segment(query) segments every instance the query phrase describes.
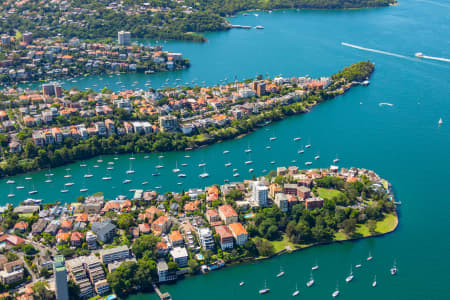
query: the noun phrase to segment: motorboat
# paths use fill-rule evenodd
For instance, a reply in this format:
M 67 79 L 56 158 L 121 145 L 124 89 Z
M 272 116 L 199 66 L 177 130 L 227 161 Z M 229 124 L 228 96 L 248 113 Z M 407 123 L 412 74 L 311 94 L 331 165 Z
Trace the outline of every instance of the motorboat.
M 295 136 L 294 141 L 298 141 L 301 140 L 301 137 L 296 137 Z
M 245 162 L 246 165 L 251 164 L 254 162 L 250 160 Z
M 18 186 L 15 188 L 19 190 L 24 189 L 24 186 Z
M 15 181 L 13 180 L 9 180 L 5 183 L 10 184 L 15 184 Z
M 231 151 L 228 150 L 226 150 L 222 152 L 224 153 L 222 154 L 227 154 Z
M 233 177 L 237 177 L 241 174 L 238 173 L 235 173 L 234 172 Z
M 206 163 L 202 163 L 198 164 L 198 167 L 202 167 L 206 166 Z
M 306 284 L 307 287 L 312 287 L 314 285 L 314 281 L 313 276 L 311 271 L 310 279 Z
M 233 163 L 229 162 L 225 164 L 225 167 L 228 167 L 232 165 L 232 164 Z
M 154 173 L 152 173 L 152 176 L 158 176 L 161 174 L 158 172 Z
M 238 284 L 241 286 L 243 286 L 245 283 L 246 282 L 242 281 Z
M 373 255 L 372 257 L 371 252 L 369 252 L 369 255 L 366 260 L 369 261 L 373 259 Z
M 320 157 L 321 156 L 317 155 L 313 158 L 316 160 L 320 159 Z
M 299 295 L 300 292 L 299 292 L 297 284 L 296 283 L 296 288 L 292 295 L 294 297 L 298 295 Z
M 311 146 L 311 144 L 307 144 L 306 146 L 305 144 L 305 148 L 310 148 Z
M 130 179 L 126 179 L 121 183 L 126 184 L 127 184 L 131 182 L 131 180 Z
M 393 266 L 390 270 L 391 275 L 396 275 L 398 271 L 395 260 L 394 259 L 394 263 Z
M 71 186 L 75 184 L 74 182 L 69 182 L 64 184 L 66 185 L 64 186 Z
M 187 176 L 186 174 L 182 173 L 178 175 L 178 177 L 183 178 Z
M 110 176 L 106 176 L 101 178 L 103 179 L 101 180 L 110 180 L 113 178 Z
M 376 276 L 375 274 L 374 279 L 372 283 L 372 287 L 376 287 L 377 285 Z
M 205 178 L 209 177 L 209 174 L 205 172 L 199 175 L 200 178 Z
M 312 165 L 312 162 L 305 162 L 305 165 Z
M 86 174 L 85 173 L 84 178 L 90 178 L 94 176 L 91 174 Z

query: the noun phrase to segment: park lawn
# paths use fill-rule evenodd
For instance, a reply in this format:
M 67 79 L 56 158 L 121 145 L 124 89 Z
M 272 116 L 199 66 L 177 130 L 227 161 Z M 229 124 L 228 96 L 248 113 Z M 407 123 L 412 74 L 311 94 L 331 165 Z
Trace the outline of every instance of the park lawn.
M 279 241 L 269 241 L 274 247 L 274 251 L 277 252 L 278 252 L 285 249 L 286 247 L 287 246 L 291 246 L 289 247 L 293 250 L 300 247 L 302 245 L 296 245 L 293 243 L 291 243 L 286 235 L 283 235 L 283 239 Z M 261 238 L 262 239 L 266 240 L 267 239 Z
M 337 241 L 342 241 L 348 239 L 348 237 L 343 231 L 339 231 L 335 233 L 335 235 L 334 240 Z
M 334 189 L 320 188 L 318 188 L 319 196 L 322 198 L 331 199 L 334 197 L 338 197 L 343 194 L 342 192 Z
M 384 218 L 382 221 L 378 221 L 376 225 L 376 234 L 382 234 L 387 233 L 392 231 L 396 228 L 398 220 L 396 216 L 393 212 L 392 214 L 384 214 Z M 362 237 L 368 237 L 372 235 L 369 230 L 367 224 L 361 224 L 356 226 L 357 227 L 355 232 Z M 335 234 L 334 240 L 339 241 L 346 240 L 350 238 L 347 234 L 342 231 L 340 231 Z

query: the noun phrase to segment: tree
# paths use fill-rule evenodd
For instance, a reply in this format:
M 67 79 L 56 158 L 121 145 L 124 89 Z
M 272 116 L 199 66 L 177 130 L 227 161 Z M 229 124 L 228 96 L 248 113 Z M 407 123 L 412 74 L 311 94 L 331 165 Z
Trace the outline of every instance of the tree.
M 79 285 L 75 284 L 76 283 L 72 281 L 74 280 L 69 280 L 68 283 L 68 289 L 69 299 L 72 300 L 78 300 L 80 297 L 80 289 Z
M 128 230 L 133 224 L 134 226 L 134 219 L 133 215 L 128 213 L 124 213 L 124 214 L 119 215 L 117 222 L 119 228 L 121 229 Z
M 342 223 L 343 228 L 345 233 L 348 234 L 353 234 L 356 229 L 356 220 L 352 218 L 351 218 L 344 220 Z
M 39 300 L 49 300 L 56 299 L 54 293 L 48 289 L 48 282 L 44 281 L 38 281 L 34 283 L 33 288 L 32 287 L 34 299 Z
M 258 238 L 257 237 L 254 241 L 256 247 L 259 255 L 265 257 L 271 256 L 274 252 L 274 247 L 272 243 L 264 239 Z
M 168 262 L 168 267 L 169 271 L 176 271 L 178 268 L 178 264 L 175 262 L 172 261 Z
M 136 239 L 132 245 L 132 250 L 138 259 L 144 257 L 144 256 L 148 258 L 154 259 L 156 251 L 155 247 L 157 242 L 159 242 L 160 239 L 158 237 L 151 235 L 143 235 Z
M 198 272 L 199 268 L 199 266 L 198 262 L 194 259 L 189 259 L 188 262 L 189 272 L 190 274 L 194 274 Z

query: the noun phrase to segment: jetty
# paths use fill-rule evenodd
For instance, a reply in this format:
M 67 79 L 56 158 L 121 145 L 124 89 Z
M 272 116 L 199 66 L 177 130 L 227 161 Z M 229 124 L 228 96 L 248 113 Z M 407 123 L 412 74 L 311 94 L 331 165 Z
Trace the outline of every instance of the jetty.
M 233 25 L 232 23 L 231 27 L 233 28 L 244 29 L 249 29 L 253 28 L 251 26 L 243 25 Z
M 158 287 L 155 283 L 152 283 L 152 285 L 159 298 L 162 300 L 172 300 L 171 296 L 168 292 L 162 293 Z

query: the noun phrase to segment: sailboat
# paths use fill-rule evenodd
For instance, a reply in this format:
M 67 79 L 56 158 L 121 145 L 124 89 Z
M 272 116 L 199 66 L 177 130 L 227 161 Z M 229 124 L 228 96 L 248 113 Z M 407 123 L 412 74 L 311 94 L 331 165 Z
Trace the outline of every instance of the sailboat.
M 84 175 L 84 178 L 90 178 L 94 176 L 90 173 L 89 167 L 88 169 L 88 173 Z
M 15 181 L 13 180 L 9 180 L 5 183 L 10 184 L 15 184 Z
M 267 288 L 267 281 L 265 281 L 264 288 L 264 289 L 259 290 L 259 294 L 264 294 L 270 292 L 270 290 L 271 289 Z
M 226 150 L 222 152 L 224 153 L 222 154 L 227 154 L 231 151 L 228 150 Z
M 132 161 L 130 160 L 129 166 L 129 170 L 126 171 L 126 174 L 134 174 L 135 172 L 136 171 L 132 169 Z
M 249 156 L 250 158 L 247 162 L 246 160 L 245 163 L 246 165 L 254 163 L 253 162 L 251 159 L 251 156 Z
M 317 264 L 317 260 L 316 263 L 312 268 L 312 270 L 318 270 L 319 269 L 319 265 Z
M 180 171 L 179 167 L 178 169 L 177 161 L 176 162 L 176 166 L 172 171 L 175 173 L 181 172 Z
M 396 275 L 398 270 L 396 265 L 396 261 L 394 259 L 394 263 L 393 266 L 390 270 L 391 275 Z
M 284 269 L 280 266 L 280 271 L 277 275 L 277 277 L 280 277 L 284 275 L 286 273 L 282 270 Z
M 202 169 L 205 171 L 198 176 L 203 179 L 204 178 L 210 177 L 209 176 L 209 175 L 205 170 L 205 168 Z
M 303 148 L 297 151 L 299 152 L 296 153 L 300 154 L 304 153 L 304 149 Z
M 225 162 L 225 167 L 228 167 L 232 165 L 232 163 L 230 162 L 226 163 Z
M 310 279 L 306 284 L 307 287 L 311 287 L 314 283 L 314 281 L 312 272 L 311 270 Z
M 294 142 L 301 140 L 301 137 L 295 137 L 294 140 Z
M 202 167 L 206 166 L 206 163 L 202 162 L 203 163 L 199 163 L 198 166 L 198 167 Z
M 320 155 L 317 155 L 313 158 L 316 160 L 320 159 Z
M 335 298 L 339 296 L 340 292 L 338 288 L 338 284 L 336 284 L 336 290 L 332 293 L 332 297 Z
M 352 270 L 352 266 L 350 272 L 349 276 L 347 276 L 345 280 L 347 283 L 351 282 L 354 278 L 354 277 Z
M 182 173 L 181 172 L 178 176 L 178 177 L 183 178 L 187 176 L 186 174 Z
M 374 279 L 372 283 L 372 287 L 376 287 L 377 285 L 376 276 L 375 274 Z
M 17 186 L 16 189 L 20 190 L 26 188 L 23 186 Z
M 440 127 L 443 123 L 443 121 L 441 117 L 438 122 L 438 124 Z
M 33 189 L 27 193 L 31 194 L 29 195 L 35 194 L 39 193 L 38 192 L 35 188 L 33 183 Z
M 160 162 L 161 158 L 163 158 L 163 156 L 159 156 L 158 159 L 159 159 L 159 163 L 156 167 L 156 169 L 159 169 L 164 167 Z
M 238 284 L 241 286 L 243 286 L 245 283 L 246 282 L 242 281 Z
M 294 297 L 298 295 L 299 295 L 298 285 L 296 283 L 296 287 L 295 290 L 292 295 Z
M 109 174 L 108 170 L 106 175 L 108 175 L 103 177 L 102 176 L 102 180 L 111 180 L 112 178 Z
M 132 152 L 132 156 L 128 159 L 132 160 L 135 160 L 134 154 Z
M 369 255 L 366 260 L 369 261 L 373 259 L 373 258 L 370 251 L 369 250 Z
M 252 148 L 251 150 L 249 143 L 247 149 L 245 149 L 245 153 L 249 153 L 252 152 Z

